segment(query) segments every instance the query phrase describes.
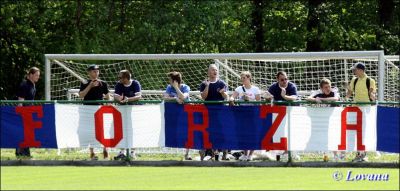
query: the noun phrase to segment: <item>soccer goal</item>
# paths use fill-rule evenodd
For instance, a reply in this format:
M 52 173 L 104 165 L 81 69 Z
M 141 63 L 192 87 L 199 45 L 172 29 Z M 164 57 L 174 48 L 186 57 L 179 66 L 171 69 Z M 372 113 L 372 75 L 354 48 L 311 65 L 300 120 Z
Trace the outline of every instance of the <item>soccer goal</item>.
M 168 82 L 167 73 L 173 70 L 181 71 L 184 83 L 190 86 L 192 100 L 199 100 L 199 86 L 202 81 L 207 78 L 207 69 L 210 64 L 216 64 L 219 69 L 221 79 L 228 83 L 230 92 L 240 85 L 240 72 L 249 70 L 252 74 L 252 82 L 265 92 L 271 84 L 275 82 L 275 76 L 278 71 L 282 70 L 287 72 L 289 79 L 297 85 L 300 95 L 305 96 L 318 89 L 320 80 L 325 76 L 333 82 L 333 86 L 338 87 L 342 96 L 345 95 L 347 85 L 353 76 L 351 69 L 352 65 L 357 62 L 362 62 L 366 63 L 366 73 L 377 81 L 378 93 L 378 101 L 399 101 L 399 68 L 389 59 L 385 58 L 383 51 L 343 51 L 341 52 L 305 52 L 283 53 L 239 53 L 217 54 L 49 54 L 45 54 L 46 68 L 46 80 L 45 84 L 46 100 L 74 100 L 79 99 L 78 95 L 80 82 L 87 79 L 86 67 L 91 64 L 98 64 L 100 68 L 100 78 L 108 83 L 112 93 L 116 83 L 119 70 L 127 69 L 132 72 L 132 77 L 141 83 L 143 97 L 148 100 L 161 99 Z

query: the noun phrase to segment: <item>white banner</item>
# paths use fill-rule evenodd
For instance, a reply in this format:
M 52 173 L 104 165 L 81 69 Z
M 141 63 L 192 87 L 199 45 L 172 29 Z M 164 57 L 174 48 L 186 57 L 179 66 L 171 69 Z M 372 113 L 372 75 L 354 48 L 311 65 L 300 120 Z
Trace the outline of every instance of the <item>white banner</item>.
M 142 105 L 108 106 L 77 105 L 55 104 L 56 118 L 56 132 L 58 148 L 89 147 L 103 147 L 132 148 L 165 147 L 165 142 L 164 117 L 163 104 Z M 344 150 L 353 151 L 358 150 L 375 151 L 377 143 L 376 121 L 377 111 L 377 106 L 367 106 L 363 107 L 286 107 L 286 112 L 273 135 L 273 142 L 280 142 L 281 137 L 286 137 L 288 142 L 288 150 L 299 151 L 328 151 Z M 277 118 L 277 114 L 273 113 L 273 121 Z
M 342 145 L 342 148 L 349 151 L 357 151 L 357 141 L 359 141 L 358 146 L 364 146 L 366 151 L 375 151 L 377 143 L 376 120 L 377 106 L 366 106 L 364 107 L 347 107 L 347 109 L 343 107 L 288 107 L 287 109 L 290 117 L 289 146 L 289 150 L 308 151 L 327 151 L 325 150 L 335 151 L 339 150 L 339 145 Z M 360 129 L 362 139 L 358 140 L 357 135 L 357 129 Z M 344 129 L 341 128 L 343 124 Z
M 89 147 L 103 147 L 105 142 L 113 142 L 117 148 L 157 147 L 163 147 L 165 144 L 165 137 L 162 122 L 161 104 L 153 105 L 143 105 L 107 106 L 77 105 L 55 104 L 56 118 L 56 132 L 58 148 Z M 118 130 L 118 118 L 119 118 L 121 128 Z M 123 136 L 119 139 L 118 133 Z M 104 122 L 100 123 L 101 119 Z M 101 131 L 104 131 L 101 136 Z M 99 115 L 96 117 L 96 113 Z M 98 133 L 96 134 L 96 128 Z M 113 141 L 108 141 L 113 139 Z

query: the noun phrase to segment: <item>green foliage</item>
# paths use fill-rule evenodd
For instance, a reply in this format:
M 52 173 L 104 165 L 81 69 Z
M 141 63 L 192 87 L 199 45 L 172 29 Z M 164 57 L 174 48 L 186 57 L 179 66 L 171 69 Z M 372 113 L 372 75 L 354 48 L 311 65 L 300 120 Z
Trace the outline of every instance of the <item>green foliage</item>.
M 185 0 L 167 1 L 162 0 L 150 1 L 117 1 L 113 0 L 97 1 L 80 0 L 74 1 L 17 1 L 7 0 L 1 2 L 0 19 L 1 28 L 0 89 L 0 99 L 11 99 L 15 94 L 15 88 L 23 78 L 27 69 L 32 66 L 39 66 L 43 71 L 44 67 L 43 55 L 54 53 L 194 53 L 255 52 L 253 45 L 255 31 L 252 25 L 252 13 L 255 8 L 254 1 L 207 1 Z M 386 54 L 400 54 L 399 49 L 400 39 L 398 35 L 400 30 L 399 19 L 400 6 L 398 0 L 393 0 L 394 4 L 393 15 L 388 22 L 390 26 L 380 26 L 378 11 L 380 1 L 375 0 L 337 1 L 323 1 L 316 9 L 318 20 L 317 27 L 307 31 L 309 5 L 306 0 L 288 1 L 265 1 L 263 8 L 262 22 L 264 39 L 263 43 L 266 51 L 270 52 L 287 51 L 305 51 L 307 46 L 307 39 L 317 39 L 322 51 L 341 50 L 369 50 L 384 49 Z M 43 75 L 37 88 L 39 100 L 44 98 L 43 86 L 44 82 Z
M 398 190 L 399 184 L 399 176 L 398 169 L 376 168 L 295 168 L 288 167 L 286 168 L 222 167 L 53 167 L 28 167 L 24 166 L 12 167 L 7 167 L 1 166 L 1 189 L 8 190 L 119 190 L 282 190 L 368 190 L 372 189 L 377 190 L 381 189 L 386 190 Z M 389 181 L 345 181 L 348 171 L 352 172 L 352 178 L 357 174 L 389 174 Z M 338 181 L 334 180 L 332 175 L 336 172 L 340 172 L 344 176 L 342 180 Z

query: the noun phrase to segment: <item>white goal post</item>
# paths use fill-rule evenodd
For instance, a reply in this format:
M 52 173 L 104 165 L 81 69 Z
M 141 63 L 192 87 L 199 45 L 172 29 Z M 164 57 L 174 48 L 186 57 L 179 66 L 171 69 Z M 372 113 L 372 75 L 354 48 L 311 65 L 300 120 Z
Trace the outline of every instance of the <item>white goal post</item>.
M 345 88 L 353 76 L 350 69 L 353 64 L 359 61 L 366 63 L 367 74 L 377 81 L 378 93 L 378 101 L 386 100 L 397 101 L 399 88 L 398 78 L 399 68 L 386 59 L 383 51 L 339 51 L 337 52 L 293 52 L 271 53 L 233 53 L 211 54 L 45 54 L 45 100 L 70 99 L 67 95 L 76 93 L 81 81 L 87 79 L 86 70 L 87 65 L 94 63 L 100 65 L 100 78 L 106 81 L 113 90 L 118 72 L 123 69 L 129 69 L 133 75 L 142 85 L 144 94 L 162 94 L 167 84 L 166 73 L 175 70 L 182 72 L 184 82 L 189 84 L 194 95 L 199 94 L 198 86 L 206 77 L 207 68 L 209 64 L 216 64 L 220 71 L 220 77 L 228 83 L 231 92 L 241 83 L 239 74 L 243 71 L 250 71 L 253 76 L 253 83 L 264 91 L 275 81 L 276 71 L 283 70 L 287 72 L 290 80 L 296 83 L 301 94 L 306 95 L 319 88 L 319 82 L 322 77 L 330 78 L 334 85 L 340 87 L 341 95 L 345 95 Z

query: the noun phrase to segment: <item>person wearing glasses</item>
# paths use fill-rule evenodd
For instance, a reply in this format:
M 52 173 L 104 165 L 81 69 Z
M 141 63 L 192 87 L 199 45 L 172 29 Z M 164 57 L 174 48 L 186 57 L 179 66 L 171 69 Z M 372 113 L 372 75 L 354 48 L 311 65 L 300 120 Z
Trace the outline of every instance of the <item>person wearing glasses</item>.
M 133 104 L 134 101 L 138 101 L 142 98 L 141 93 L 141 86 L 139 82 L 139 81 L 131 79 L 131 73 L 127 70 L 121 70 L 118 75 L 118 77 L 119 81 L 117 82 L 115 86 L 114 99 L 119 102 L 119 103 L 124 105 L 128 104 L 129 105 Z M 136 159 L 135 149 L 133 147 L 130 153 L 130 157 L 134 160 Z
M 274 83 L 269 87 L 268 92 L 272 95 L 272 99 L 275 101 L 293 101 L 297 99 L 297 87 L 294 83 L 289 81 L 286 72 L 282 71 L 278 71 L 280 72 L 277 72 L 276 77 L 277 82 Z M 283 154 L 283 155 L 288 154 L 286 150 Z M 296 153 L 295 158 L 300 158 Z
M 273 100 L 276 101 L 293 101 L 297 99 L 297 89 L 296 85 L 292 82 L 289 81 L 286 72 L 282 71 L 279 71 L 276 76 L 277 82 L 276 82 L 269 87 L 268 92 L 273 95 Z

